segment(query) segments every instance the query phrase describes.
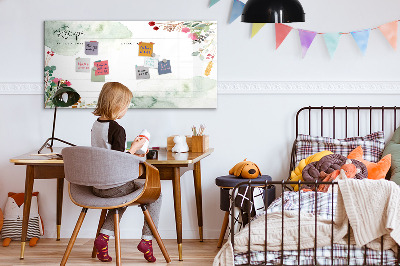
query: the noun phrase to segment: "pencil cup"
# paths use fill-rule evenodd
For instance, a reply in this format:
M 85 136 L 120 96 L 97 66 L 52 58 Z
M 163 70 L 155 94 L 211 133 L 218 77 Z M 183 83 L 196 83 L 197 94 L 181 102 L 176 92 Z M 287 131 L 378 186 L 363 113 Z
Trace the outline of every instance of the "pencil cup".
M 209 148 L 209 137 L 208 135 L 205 135 L 201 136 L 192 136 L 192 152 L 204 152 L 208 150 Z

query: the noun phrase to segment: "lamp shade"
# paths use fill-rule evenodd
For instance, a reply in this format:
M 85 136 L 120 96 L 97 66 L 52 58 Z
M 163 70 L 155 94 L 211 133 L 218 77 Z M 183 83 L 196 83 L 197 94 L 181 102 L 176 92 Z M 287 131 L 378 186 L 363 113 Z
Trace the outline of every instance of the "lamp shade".
M 241 21 L 249 23 L 280 23 L 301 22 L 305 22 L 305 14 L 303 8 L 301 4 L 298 0 L 249 0 L 245 5 L 243 10 L 242 15 Z
M 53 104 L 58 107 L 68 107 L 78 102 L 80 98 L 80 96 L 73 88 L 65 86 L 63 86 L 58 89 L 55 93 L 52 100 Z

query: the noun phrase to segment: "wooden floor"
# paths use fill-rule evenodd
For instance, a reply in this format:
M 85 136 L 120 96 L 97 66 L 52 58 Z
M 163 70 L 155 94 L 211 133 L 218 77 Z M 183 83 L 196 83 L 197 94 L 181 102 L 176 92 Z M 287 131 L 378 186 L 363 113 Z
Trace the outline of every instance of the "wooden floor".
M 26 246 L 25 257 L 24 261 L 19 259 L 20 249 L 20 242 L 12 241 L 9 247 L 4 247 L 0 246 L 0 265 L 59 265 L 68 243 L 69 239 L 63 239 L 60 241 L 55 241 L 55 239 L 40 239 L 36 247 L 32 247 Z M 199 240 L 183 240 L 183 261 L 178 261 L 178 253 L 176 240 L 163 240 L 165 244 L 172 261 L 170 264 L 166 263 L 156 242 L 154 241 L 153 246 L 157 260 L 155 264 L 160 265 L 189 265 L 212 265 L 213 259 L 219 250 L 216 248 L 217 244 L 217 240 L 204 240 L 204 242 L 199 242 Z M 67 265 L 114 265 L 114 246 L 113 239 L 111 239 L 109 248 L 110 254 L 113 258 L 113 263 L 103 263 L 96 259 L 91 258 L 91 253 L 93 245 L 93 240 L 89 239 L 77 239 L 68 261 Z M 121 239 L 122 255 L 122 265 L 151 265 L 143 258 L 143 254 L 136 249 L 136 247 L 140 240 L 127 240 Z

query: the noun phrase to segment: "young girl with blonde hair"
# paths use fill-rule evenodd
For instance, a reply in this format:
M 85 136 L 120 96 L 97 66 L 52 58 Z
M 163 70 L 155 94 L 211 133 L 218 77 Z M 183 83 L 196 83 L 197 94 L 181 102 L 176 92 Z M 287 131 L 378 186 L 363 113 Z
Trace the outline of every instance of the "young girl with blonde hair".
M 96 108 L 93 114 L 100 117 L 93 123 L 91 134 L 91 146 L 98 147 L 125 152 L 126 134 L 124 128 L 115 121 L 122 118 L 125 115 L 133 97 L 132 92 L 125 86 L 118 82 L 108 82 L 104 84 L 99 96 Z M 108 243 L 109 237 L 114 235 L 114 225 L 113 216 L 116 210 L 108 210 L 106 218 L 99 235 L 94 242 L 95 247 L 97 250 L 97 256 L 99 260 L 108 262 L 113 260 L 108 253 Z M 132 176 L 132 181 L 117 186 L 105 187 L 93 187 L 92 191 L 94 195 L 105 198 L 119 197 L 127 195 L 137 190 L 142 188 L 144 184 L 136 181 L 137 176 Z M 147 261 L 152 262 L 157 261 L 153 254 L 152 243 L 152 234 L 149 226 L 145 220 L 142 232 L 142 239 L 137 247 L 139 251 L 144 252 L 144 257 Z M 162 199 L 161 194 L 157 201 L 147 205 L 149 211 L 156 226 L 158 226 L 159 216 Z M 146 141 L 144 138 L 136 138 L 133 142 L 128 152 L 135 156 L 144 157 L 145 154 L 139 155 L 135 153 L 143 146 Z M 126 207 L 117 209 L 121 218 L 125 211 Z

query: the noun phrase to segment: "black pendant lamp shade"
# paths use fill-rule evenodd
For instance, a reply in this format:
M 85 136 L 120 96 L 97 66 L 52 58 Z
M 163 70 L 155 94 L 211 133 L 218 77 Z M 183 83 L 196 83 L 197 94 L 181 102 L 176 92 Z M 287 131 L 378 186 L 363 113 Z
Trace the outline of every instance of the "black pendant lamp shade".
M 248 0 L 244 7 L 242 14 L 241 21 L 249 23 L 280 23 L 301 22 L 305 22 L 305 14 L 303 8 L 301 4 L 298 0 Z

